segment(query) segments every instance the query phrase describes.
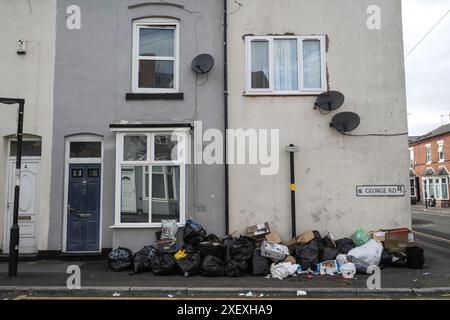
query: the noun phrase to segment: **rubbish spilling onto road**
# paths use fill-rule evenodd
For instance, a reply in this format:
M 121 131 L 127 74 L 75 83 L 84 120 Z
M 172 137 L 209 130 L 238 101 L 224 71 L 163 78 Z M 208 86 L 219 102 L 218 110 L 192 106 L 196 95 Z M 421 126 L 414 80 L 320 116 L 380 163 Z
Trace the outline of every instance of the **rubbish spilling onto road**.
M 208 234 L 202 225 L 189 219 L 182 228 L 173 220 L 162 221 L 162 228 L 155 243 L 144 247 L 134 254 L 127 248 L 117 248 L 108 254 L 108 268 L 115 271 L 133 270 L 134 273 L 153 272 L 154 275 L 165 276 L 178 274 L 188 277 L 199 275 L 207 277 L 241 277 L 247 275 L 260 276 L 282 280 L 294 276 L 301 276 L 311 280 L 318 276 L 335 276 L 339 274 L 347 281 L 354 279 L 356 274 L 370 274 L 374 266 L 381 268 L 389 267 L 422 269 L 424 265 L 424 250 L 414 245 L 413 233 L 406 228 L 368 232 L 362 229 L 357 229 L 350 238 L 336 239 L 329 231 L 323 238 L 319 231 L 306 231 L 288 241 L 283 241 L 279 233 L 271 229 L 268 222 L 248 227 L 243 235 L 231 234 L 221 238 L 213 234 Z

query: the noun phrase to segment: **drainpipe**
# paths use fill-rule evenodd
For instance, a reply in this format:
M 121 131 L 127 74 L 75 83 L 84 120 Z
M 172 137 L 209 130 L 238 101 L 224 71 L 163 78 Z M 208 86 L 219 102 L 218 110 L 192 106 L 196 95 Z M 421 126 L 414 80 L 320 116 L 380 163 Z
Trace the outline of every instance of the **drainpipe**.
M 227 159 L 228 151 L 228 136 L 227 132 L 228 128 L 228 74 L 227 41 L 227 37 L 228 21 L 227 17 L 228 13 L 227 4 L 227 0 L 223 0 L 223 23 L 224 57 L 224 154 L 225 176 L 225 227 L 226 235 L 228 235 L 230 231 L 229 220 L 229 168 Z

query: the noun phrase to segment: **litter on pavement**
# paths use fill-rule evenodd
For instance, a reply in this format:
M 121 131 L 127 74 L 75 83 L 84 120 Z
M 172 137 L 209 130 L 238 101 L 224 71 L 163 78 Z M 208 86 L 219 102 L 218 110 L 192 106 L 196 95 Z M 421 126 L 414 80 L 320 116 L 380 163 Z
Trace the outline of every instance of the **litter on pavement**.
M 300 275 L 313 281 L 314 276 L 335 276 L 339 274 L 347 281 L 355 278 L 355 274 L 367 274 L 369 267 L 377 266 L 381 268 L 391 267 L 420 269 L 424 267 L 424 249 L 415 246 L 413 233 L 408 228 L 380 230 L 368 232 L 359 228 L 348 238 L 336 239 L 332 233 L 326 232 L 324 237 L 317 231 L 306 231 L 287 241 L 283 241 L 279 233 L 271 229 L 268 222 L 247 227 L 244 234 L 240 235 L 236 232 L 224 237 L 208 234 L 201 224 L 189 218 L 184 227 L 180 227 L 174 220 L 162 221 L 162 228 L 153 244 L 149 244 L 134 254 L 128 248 L 117 248 L 108 254 L 108 269 L 119 272 L 133 269 L 133 273 L 151 272 L 158 276 L 179 274 L 185 277 L 199 275 L 207 277 L 240 277 L 250 275 L 283 280 L 287 278 Z M 253 294 L 249 292 L 244 296 L 249 296 Z M 423 276 L 430 276 L 429 272 Z

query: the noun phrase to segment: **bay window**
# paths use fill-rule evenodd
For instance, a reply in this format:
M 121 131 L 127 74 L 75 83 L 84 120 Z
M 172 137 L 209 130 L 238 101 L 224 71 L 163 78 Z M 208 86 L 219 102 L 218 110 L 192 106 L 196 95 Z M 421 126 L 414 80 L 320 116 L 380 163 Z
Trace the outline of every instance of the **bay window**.
M 171 19 L 154 19 L 144 19 L 138 20 L 133 23 L 133 73 L 132 88 L 134 93 L 165 93 L 178 92 L 179 78 L 178 62 L 179 60 L 179 21 Z
M 162 220 L 175 220 L 184 224 L 185 216 L 185 185 L 186 165 L 188 160 L 189 136 L 189 130 L 161 131 L 156 130 L 149 132 L 116 132 L 116 202 L 115 227 L 159 227 Z
M 428 197 L 429 198 L 434 198 L 440 200 L 448 200 L 449 198 L 448 183 L 448 177 L 440 177 L 436 178 L 427 178 L 425 182 L 426 189 Z
M 301 94 L 318 94 L 326 91 L 326 83 L 325 36 L 275 36 L 259 37 L 251 36 L 246 38 L 247 56 L 247 94 L 274 94 L 278 95 Z

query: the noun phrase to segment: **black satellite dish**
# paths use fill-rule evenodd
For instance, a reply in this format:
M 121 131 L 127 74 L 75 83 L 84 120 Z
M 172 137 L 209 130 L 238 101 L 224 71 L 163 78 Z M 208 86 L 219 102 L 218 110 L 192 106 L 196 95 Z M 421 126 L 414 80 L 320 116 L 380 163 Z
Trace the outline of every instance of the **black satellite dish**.
M 344 95 L 340 92 L 336 91 L 328 91 L 330 92 L 325 92 L 318 96 L 315 105 L 317 107 L 324 111 L 328 111 L 327 112 L 335 110 L 341 107 L 344 103 L 345 99 Z
M 334 128 L 338 131 L 343 133 L 352 131 L 356 129 L 360 124 L 360 118 L 358 114 L 351 112 L 343 112 L 334 116 L 330 125 L 330 127 Z
M 200 54 L 202 55 L 198 55 L 192 62 L 192 66 L 191 64 L 192 70 L 196 73 L 201 74 L 205 74 L 209 72 L 210 72 L 214 65 L 214 59 L 211 55 L 207 54 Z

